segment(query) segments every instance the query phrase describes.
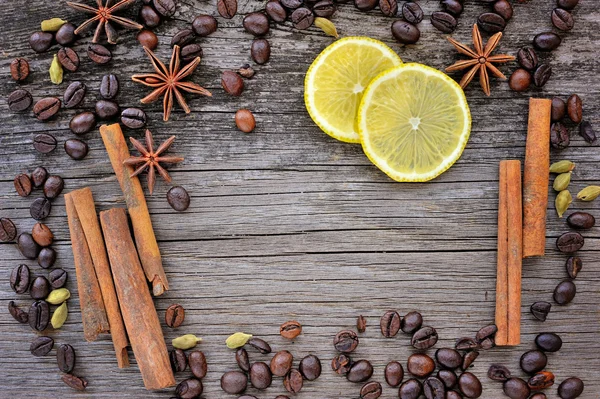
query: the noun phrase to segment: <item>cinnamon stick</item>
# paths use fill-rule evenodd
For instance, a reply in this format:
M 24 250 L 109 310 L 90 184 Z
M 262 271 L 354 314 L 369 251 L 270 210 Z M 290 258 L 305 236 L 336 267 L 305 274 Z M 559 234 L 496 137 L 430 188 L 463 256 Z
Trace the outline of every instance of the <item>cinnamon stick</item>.
M 100 127 L 100 132 L 113 168 L 122 189 L 132 222 L 135 240 L 139 255 L 146 277 L 152 284 L 154 296 L 159 296 L 169 289 L 167 278 L 163 268 L 160 252 L 156 240 L 143 190 L 137 176 L 131 177 L 134 171 L 132 167 L 123 164 L 130 154 L 119 123 L 111 125 L 104 125 Z
M 136 249 L 131 237 L 126 213 L 124 209 L 115 208 L 100 213 L 100 218 L 115 285 L 124 321 L 135 357 L 140 369 L 146 389 L 160 389 L 176 385 L 161 327 L 138 256 Z
M 523 238 L 524 242 L 523 251 L 523 257 L 543 256 L 545 252 L 546 224 L 546 213 L 548 202 L 548 174 L 550 163 L 550 152 L 549 148 L 552 100 L 531 98 L 529 105 L 529 115 L 524 172 L 523 195 L 523 225 Z
M 102 295 L 90 252 L 84 233 L 71 196 L 66 193 L 65 201 L 76 273 L 79 297 L 84 333 L 84 337 L 88 342 L 96 340 L 98 335 L 104 332 L 108 332 L 110 327 L 106 313 Z
M 116 355 L 119 369 L 129 367 L 129 362 L 127 350 L 128 342 L 126 333 L 121 314 L 103 238 L 95 207 L 92 191 L 88 187 L 73 191 L 68 194 L 72 199 L 85 236 L 101 291 L 106 311 Z

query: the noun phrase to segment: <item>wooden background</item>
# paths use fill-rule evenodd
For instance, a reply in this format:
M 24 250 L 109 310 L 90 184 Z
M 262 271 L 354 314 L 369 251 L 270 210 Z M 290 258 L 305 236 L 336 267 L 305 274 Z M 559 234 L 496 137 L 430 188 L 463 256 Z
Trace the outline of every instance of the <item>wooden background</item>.
M 456 337 L 471 335 L 494 318 L 498 161 L 524 157 L 528 97 L 578 94 L 584 99 L 585 117 L 600 127 L 598 46 L 600 14 L 594 1 L 583 0 L 575 12 L 576 26 L 557 51 L 541 56 L 552 64 L 555 74 L 543 90 L 533 88 L 524 94 L 512 93 L 506 83 L 492 80 L 492 97 L 486 98 L 475 82 L 466 90 L 474 120 L 471 138 L 458 164 L 436 180 L 426 184 L 396 184 L 368 162 L 360 147 L 335 141 L 318 130 L 304 110 L 303 77 L 313 58 L 333 40 L 315 28 L 300 33 L 288 23 L 271 26 L 272 57 L 268 65 L 256 67 L 257 73 L 239 99 L 226 95 L 220 86 L 220 72 L 248 63 L 251 38 L 241 27 L 243 15 L 264 6 L 263 2 L 242 0 L 234 20 L 219 19 L 219 30 L 201 41 L 205 55 L 192 80 L 214 92 L 213 99 L 188 97 L 193 114 L 186 116 L 177 107 L 169 123 L 162 123 L 161 103 L 145 107 L 157 142 L 177 134 L 171 153 L 183 155 L 187 161 L 170 169 L 175 183 L 185 186 L 193 197 L 189 211 L 177 214 L 164 199 L 169 185 L 161 182 L 148 202 L 172 290 L 155 301 L 161 320 L 168 305 L 179 302 L 187 309 L 185 325 L 175 330 L 164 328 L 166 341 L 189 332 L 205 338 L 201 347 L 210 362 L 204 398 L 230 398 L 218 388 L 221 373 L 236 368 L 233 354 L 223 343 L 230 333 L 242 330 L 267 339 L 276 350 L 288 349 L 298 358 L 313 352 L 323 360 L 323 374 L 319 380 L 307 383 L 297 398 L 356 398 L 361 387 L 333 374 L 328 365 L 335 353 L 330 342 L 337 331 L 354 326 L 357 314 L 367 315 L 369 326 L 354 357 L 371 359 L 375 366 L 374 379 L 383 383 L 383 368 L 391 359 L 404 363 L 412 352 L 407 335 L 385 340 L 378 329 L 379 316 L 389 309 L 421 311 L 427 324 L 437 327 L 441 339 L 437 347 L 452 345 Z M 56 47 L 46 54 L 34 54 L 26 40 L 44 18 L 63 17 L 79 25 L 84 17 L 66 7 L 64 0 L 0 0 L 2 11 L 0 30 L 0 112 L 0 217 L 12 217 L 20 231 L 29 231 L 35 222 L 29 215 L 29 205 L 40 191 L 25 199 L 15 195 L 13 177 L 41 165 L 66 179 L 66 191 L 90 185 L 100 210 L 125 204 L 97 130 L 84 136 L 92 149 L 84 161 L 73 161 L 65 155 L 61 143 L 74 136 L 67 127 L 73 114 L 93 108 L 102 74 L 117 73 L 122 86 L 117 100 L 122 107 L 138 106 L 147 89 L 130 81 L 130 75 L 151 69 L 133 33 L 123 33 L 110 66 L 94 66 L 84 53 L 90 38 L 80 39 L 75 47 L 83 60 L 79 72 L 66 74 L 64 84 L 53 86 L 46 73 Z M 71 274 L 67 287 L 73 291 L 68 319 L 62 330 L 49 333 L 58 343 L 71 343 L 78 353 L 76 372 L 90 381 L 86 393 L 78 393 L 63 385 L 53 354 L 37 359 L 28 352 L 35 333 L 14 321 L 6 310 L 9 299 L 28 307 L 30 297 L 16 295 L 9 287 L 8 274 L 20 262 L 30 265 L 34 274 L 48 274 L 33 262 L 24 260 L 14 244 L 0 244 L 0 372 L 0 398 L 169 398 L 173 391 L 145 392 L 137 367 L 119 371 L 108 335 L 93 343 L 84 342 L 63 197 L 54 201 L 51 216 L 45 221 L 55 233 L 58 263 Z M 554 240 L 568 227 L 553 214 L 553 193 L 548 204 L 547 257 L 523 262 L 523 343 L 517 348 L 497 348 L 481 354 L 473 370 L 484 384 L 484 398 L 502 398 L 501 385 L 486 379 L 487 368 L 493 362 L 502 362 L 519 376 L 518 360 L 522 352 L 534 347 L 533 338 L 541 331 L 560 333 L 565 343 L 561 352 L 549 355 L 549 366 L 559 381 L 576 374 L 587 384 L 583 398 L 598 398 L 600 392 L 599 235 L 597 227 L 585 233 L 584 268 L 576 282 L 579 293 L 569 306 L 555 306 L 545 324 L 534 320 L 527 310 L 535 300 L 551 300 L 554 287 L 565 277 L 565 256 L 555 251 Z M 423 36 L 417 45 L 404 47 L 394 42 L 390 33 L 391 21 L 376 10 L 365 14 L 346 3 L 332 19 L 342 35 L 367 35 L 387 42 L 404 59 L 444 68 L 460 57 L 426 18 L 419 26 Z M 19 85 L 32 92 L 35 100 L 49 95 L 62 96 L 66 85 L 78 79 L 89 85 L 85 103 L 77 109 L 63 109 L 55 120 L 42 124 L 28 112 L 16 114 L 9 112 L 4 98 Z M 538 33 L 551 28 L 552 0 L 533 0 L 515 4 L 515 16 L 508 25 L 498 51 L 514 54 Z M 600 180 L 599 151 L 574 133 L 572 147 L 552 155 L 552 161 L 567 158 L 577 163 L 571 187 L 573 193 Z M 159 58 L 168 59 L 171 36 L 202 12 L 217 16 L 215 1 L 180 1 L 176 17 L 155 30 L 160 37 Z M 469 0 L 454 37 L 469 42 L 471 25 L 479 14 L 488 10 L 483 1 Z M 48 155 L 36 154 L 31 145 L 33 134 L 50 131 L 59 141 L 59 149 Z M 258 126 L 253 134 L 243 134 L 234 127 L 234 111 L 245 106 L 255 113 Z M 22 86 L 10 79 L 9 63 L 17 55 L 30 60 L 32 75 Z M 279 324 L 293 318 L 304 324 L 304 334 L 291 344 L 278 336 Z M 265 392 L 247 391 L 264 399 L 285 393 L 280 379 Z M 586 209 L 600 217 L 599 203 L 574 202 L 573 209 Z M 427 15 L 439 9 L 439 1 L 420 1 Z M 397 391 L 384 385 L 384 398 L 397 398 Z M 126 136 L 142 137 L 143 131 L 125 130 Z M 251 354 L 252 360 L 270 360 L 270 356 Z M 556 385 L 547 391 L 549 398 L 556 398 Z M 508 74 L 516 68 L 514 64 L 500 68 Z

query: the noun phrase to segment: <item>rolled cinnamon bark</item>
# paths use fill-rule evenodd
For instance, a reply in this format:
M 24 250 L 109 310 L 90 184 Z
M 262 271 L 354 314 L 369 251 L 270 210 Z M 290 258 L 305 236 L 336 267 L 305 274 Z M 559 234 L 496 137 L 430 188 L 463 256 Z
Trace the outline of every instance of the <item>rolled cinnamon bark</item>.
M 136 360 L 139 366 L 146 389 L 160 389 L 176 385 L 161 327 L 138 256 L 136 249 L 131 237 L 126 213 L 124 209 L 117 208 L 99 213 L 116 290 L 125 324 Z

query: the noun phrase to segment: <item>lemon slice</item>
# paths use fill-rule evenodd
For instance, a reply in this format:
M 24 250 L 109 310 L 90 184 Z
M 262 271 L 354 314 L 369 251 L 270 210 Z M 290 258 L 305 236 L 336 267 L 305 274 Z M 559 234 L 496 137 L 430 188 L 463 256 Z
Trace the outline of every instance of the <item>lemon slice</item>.
M 384 71 L 403 62 L 394 51 L 382 42 L 366 37 L 347 37 L 337 41 L 323 50 L 310 66 L 305 79 L 305 101 L 306 107 L 312 119 L 327 134 L 341 141 L 353 143 L 360 143 L 360 138 L 356 126 L 356 116 L 363 92 L 371 80 Z
M 365 90 L 358 113 L 358 127 L 364 152 L 375 165 L 394 180 L 414 182 L 431 180 L 450 168 L 460 157 L 470 136 L 471 124 L 471 117 L 468 105 L 463 91 L 457 83 L 445 74 L 428 66 L 414 63 L 407 63 L 384 72 L 375 78 Z

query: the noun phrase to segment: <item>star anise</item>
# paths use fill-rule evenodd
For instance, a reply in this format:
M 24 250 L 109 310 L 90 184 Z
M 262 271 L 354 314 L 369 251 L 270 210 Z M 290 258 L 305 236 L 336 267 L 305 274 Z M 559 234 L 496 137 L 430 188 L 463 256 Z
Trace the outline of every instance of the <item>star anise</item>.
M 470 83 L 478 71 L 480 76 L 480 84 L 485 94 L 490 97 L 490 87 L 488 70 L 497 77 L 505 80 L 506 76 L 492 64 L 495 63 L 504 63 L 515 60 L 515 56 L 505 55 L 490 55 L 497 46 L 502 36 L 502 32 L 495 33 L 483 48 L 482 38 L 477 24 L 474 24 L 472 34 L 473 38 L 474 50 L 450 37 L 447 38 L 460 53 L 471 57 L 473 59 L 460 61 L 445 69 L 447 72 L 451 72 L 463 70 L 467 68 L 471 68 L 464 76 L 459 83 L 463 89 Z
M 132 80 L 156 89 L 151 93 L 142 99 L 140 103 L 147 104 L 156 101 L 160 96 L 164 95 L 163 106 L 163 120 L 168 121 L 173 105 L 173 96 L 175 96 L 179 104 L 187 114 L 191 112 L 180 90 L 183 90 L 191 93 L 212 96 L 209 91 L 192 82 L 183 81 L 183 79 L 192 74 L 200 62 L 200 57 L 197 57 L 192 61 L 180 69 L 180 47 L 175 44 L 168 69 L 156 56 L 151 50 L 146 47 L 144 49 L 157 73 L 132 75 Z
M 173 164 L 181 162 L 185 159 L 181 157 L 169 157 L 161 156 L 172 144 L 177 136 L 172 136 L 164 142 L 154 152 L 154 144 L 151 131 L 146 130 L 145 138 L 146 146 L 131 136 L 130 141 L 141 154 L 139 157 L 130 157 L 124 161 L 124 165 L 135 166 L 142 164 L 130 175 L 133 177 L 138 175 L 147 169 L 148 171 L 148 184 L 149 192 L 152 196 L 156 177 L 155 168 L 167 183 L 171 183 L 171 178 L 167 171 L 159 163 L 169 163 Z
M 113 0 L 96 0 L 97 8 L 92 7 L 84 4 L 72 2 L 67 2 L 67 5 L 76 10 L 96 15 L 82 23 L 73 33 L 79 34 L 85 31 L 95 23 L 98 22 L 92 41 L 94 43 L 98 43 L 103 27 L 107 37 L 108 43 L 112 44 L 116 44 L 118 35 L 115 28 L 110 23 L 115 23 L 129 29 L 142 29 L 143 26 L 131 20 L 113 14 L 118 11 L 122 10 L 132 5 L 137 0 L 121 0 L 112 6 Z

